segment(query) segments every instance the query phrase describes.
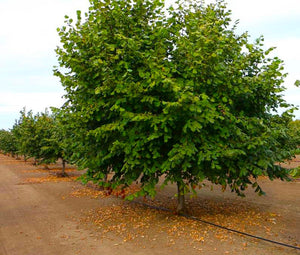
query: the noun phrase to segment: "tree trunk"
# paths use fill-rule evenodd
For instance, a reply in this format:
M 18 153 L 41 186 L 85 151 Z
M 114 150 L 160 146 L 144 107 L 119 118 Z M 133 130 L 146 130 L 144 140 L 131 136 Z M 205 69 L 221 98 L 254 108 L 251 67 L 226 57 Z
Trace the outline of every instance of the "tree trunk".
M 62 176 L 65 176 L 65 164 L 66 162 L 63 158 L 62 160 Z
M 106 182 L 108 181 L 108 173 L 106 173 L 103 181 Z
M 177 183 L 177 187 L 178 193 L 177 191 L 178 196 L 177 213 L 180 214 L 184 214 L 185 212 L 185 202 L 184 189 L 184 185 L 182 183 L 178 182 Z

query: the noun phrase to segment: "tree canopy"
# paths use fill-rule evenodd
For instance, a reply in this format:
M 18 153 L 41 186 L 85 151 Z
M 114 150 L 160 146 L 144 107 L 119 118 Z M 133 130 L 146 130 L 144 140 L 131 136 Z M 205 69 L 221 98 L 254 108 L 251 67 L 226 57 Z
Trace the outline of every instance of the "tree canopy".
M 73 141 L 74 152 L 73 156 L 80 168 L 87 168 L 86 181 L 91 180 L 102 185 L 109 185 L 113 188 L 120 186 L 127 186 L 136 181 L 141 182 L 141 189 L 135 196 L 146 195 L 155 196 L 155 187 L 162 176 L 165 184 L 176 183 L 178 187 L 179 211 L 183 209 L 184 194 L 192 190 L 204 180 L 227 187 L 241 196 L 248 185 L 252 185 L 259 194 L 263 193 L 256 179 L 263 174 L 273 178 L 287 179 L 287 171 L 276 164 L 292 156 L 292 149 L 296 147 L 287 131 L 293 110 L 283 99 L 283 63 L 278 57 L 269 57 L 273 48 L 264 50 L 262 36 L 250 44 L 248 33 L 239 34 L 235 31 L 238 23 L 233 23 L 224 1 L 218 1 L 214 4 L 205 5 L 202 1 L 178 1 L 176 7 L 165 7 L 163 0 L 146 1 L 142 0 L 125 1 L 117 0 L 90 0 L 90 10 L 83 17 L 78 10 L 76 22 L 67 16 L 64 26 L 58 30 L 62 45 L 56 49 L 60 66 L 54 69 L 65 89 L 67 102 L 64 107 L 68 127 L 76 137 Z M 109 183 L 102 181 L 109 171 L 113 176 Z M 277 113 L 278 106 L 288 108 L 283 114 Z
M 4 129 L 0 130 L 0 151 L 4 153 L 9 153 L 13 156 L 17 153 L 16 140 L 14 136 L 11 131 L 3 130 Z

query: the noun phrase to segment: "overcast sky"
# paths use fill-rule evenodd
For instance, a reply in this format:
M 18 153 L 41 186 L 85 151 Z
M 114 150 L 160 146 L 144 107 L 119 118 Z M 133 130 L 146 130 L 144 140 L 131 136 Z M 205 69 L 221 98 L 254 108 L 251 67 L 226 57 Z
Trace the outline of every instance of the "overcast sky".
M 64 91 L 58 79 L 53 76 L 53 66 L 57 64 L 54 50 L 59 43 L 59 38 L 55 29 L 63 25 L 65 14 L 76 18 L 76 10 L 86 11 L 89 5 L 89 0 L 0 0 L 0 22 L 1 26 L 0 33 L 0 128 L 10 129 L 19 117 L 19 112 L 25 106 L 27 110 L 32 110 L 36 113 L 41 111 L 50 106 L 60 107 L 63 102 L 62 97 Z M 300 79 L 300 0 L 227 0 L 228 8 L 232 10 L 232 16 L 233 20 L 239 19 L 238 33 L 248 31 L 252 41 L 261 35 L 265 36 L 265 43 L 266 47 L 276 46 L 275 55 L 284 60 L 285 64 L 285 70 L 289 75 L 284 83 L 287 88 L 285 95 L 287 101 L 296 105 L 300 105 L 300 89 L 293 86 L 295 80 Z M 300 119 L 300 111 L 296 111 L 296 118 Z M 173 0 L 167 0 L 168 4 Z

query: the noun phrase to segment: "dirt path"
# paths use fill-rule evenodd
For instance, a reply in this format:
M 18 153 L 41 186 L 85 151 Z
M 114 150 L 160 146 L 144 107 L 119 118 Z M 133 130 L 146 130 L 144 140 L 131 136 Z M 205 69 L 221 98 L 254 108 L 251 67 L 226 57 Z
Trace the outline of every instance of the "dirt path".
M 49 181 L 41 183 L 49 177 L 49 172 L 40 170 L 36 167 L 0 154 L 0 255 L 44 255 L 103 254 L 107 255 L 148 254 L 233 254 L 275 254 L 300 254 L 299 250 L 281 247 L 235 234 L 183 218 L 167 212 L 161 212 L 134 204 L 125 202 L 115 197 L 104 197 L 100 194 L 82 187 L 79 183 L 71 182 L 59 182 Z M 188 201 L 191 214 L 216 223 L 282 242 L 299 246 L 300 234 L 300 182 L 284 183 L 279 181 L 271 182 L 263 178 L 260 183 L 267 193 L 267 197 L 259 197 L 250 190 L 246 199 L 241 199 L 228 192 L 222 193 L 216 187 L 212 192 L 209 186 L 202 188 L 199 197 Z M 167 206 L 171 209 L 174 204 L 174 187 L 170 186 L 160 193 L 155 201 L 145 201 L 151 204 Z
M 80 199 L 64 201 L 61 196 L 72 190 L 75 184 L 71 182 L 57 183 L 29 184 L 22 184 L 24 177 L 23 171 L 35 169 L 35 167 L 18 162 L 17 164 L 11 159 L 0 155 L 0 170 L 1 174 L 0 199 L 0 255 L 40 255 L 53 254 L 58 255 L 63 254 L 67 255 L 82 254 L 100 254 L 101 251 L 105 254 L 112 254 L 112 249 L 108 246 L 104 247 L 98 244 L 90 231 L 81 228 L 71 219 L 80 215 L 82 209 L 89 208 L 93 208 L 100 205 L 96 200 L 86 199 Z M 112 201 L 105 201 L 109 204 Z

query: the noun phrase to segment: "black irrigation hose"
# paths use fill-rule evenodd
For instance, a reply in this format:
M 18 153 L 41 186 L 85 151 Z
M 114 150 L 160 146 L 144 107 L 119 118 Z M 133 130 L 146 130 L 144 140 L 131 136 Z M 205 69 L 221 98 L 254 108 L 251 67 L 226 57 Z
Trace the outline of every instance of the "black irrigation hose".
M 300 250 L 300 248 L 296 246 L 291 245 L 275 241 L 261 237 L 253 235 L 243 232 L 229 228 L 210 222 L 200 219 L 196 217 L 185 214 L 181 214 L 180 216 L 197 221 L 210 225 L 232 232 L 236 233 L 250 237 L 264 241 L 279 245 L 295 249 Z M 134 203 L 142 205 L 148 207 L 152 209 L 163 211 L 172 212 L 172 210 L 162 207 L 155 206 L 151 205 L 136 201 L 131 201 Z

